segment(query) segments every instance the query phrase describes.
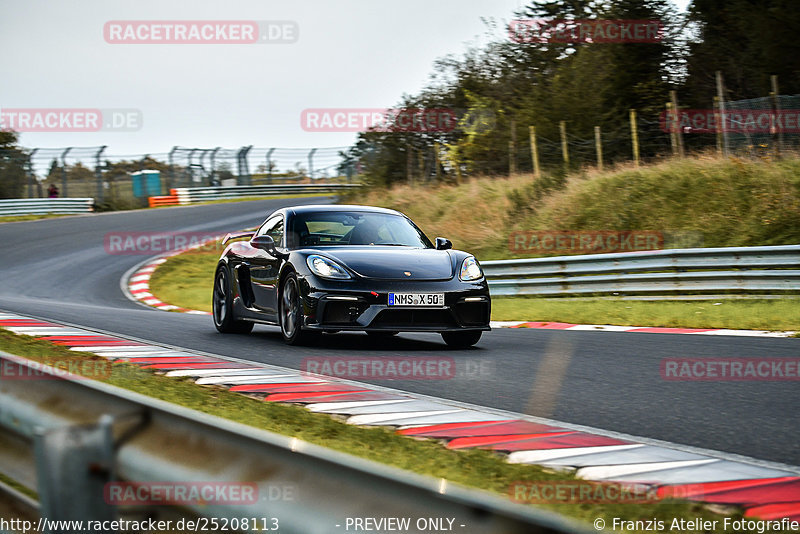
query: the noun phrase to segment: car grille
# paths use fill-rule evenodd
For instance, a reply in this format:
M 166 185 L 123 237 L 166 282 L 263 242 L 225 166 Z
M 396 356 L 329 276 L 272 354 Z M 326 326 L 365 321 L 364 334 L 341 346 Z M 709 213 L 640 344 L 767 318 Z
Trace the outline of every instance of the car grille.
M 455 305 L 455 310 L 458 317 L 462 324 L 471 326 L 486 325 L 489 321 L 489 306 L 487 302 L 463 302 Z
M 348 301 L 335 301 L 331 300 L 325 302 L 322 320 L 322 324 L 343 325 L 348 325 L 355 324 L 357 317 L 369 306 L 364 303 Z
M 457 325 L 450 311 L 446 309 L 388 309 L 380 312 L 372 322 L 370 326 L 391 327 L 452 327 Z

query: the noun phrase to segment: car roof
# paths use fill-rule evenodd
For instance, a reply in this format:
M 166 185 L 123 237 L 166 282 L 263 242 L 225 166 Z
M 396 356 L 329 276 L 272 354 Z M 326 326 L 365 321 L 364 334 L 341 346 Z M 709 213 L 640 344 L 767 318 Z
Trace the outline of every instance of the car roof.
M 397 211 L 385 208 L 372 206 L 356 205 L 300 205 L 284 208 L 288 211 L 289 210 L 296 214 L 300 214 L 314 212 L 327 212 L 350 211 L 358 211 L 380 213 L 399 215 L 404 215 Z

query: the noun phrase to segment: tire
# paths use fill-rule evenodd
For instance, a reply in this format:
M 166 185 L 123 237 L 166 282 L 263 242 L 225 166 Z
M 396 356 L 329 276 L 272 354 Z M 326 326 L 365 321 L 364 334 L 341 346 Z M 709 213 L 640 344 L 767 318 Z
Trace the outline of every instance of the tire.
M 319 337 L 318 332 L 303 331 L 302 327 L 304 320 L 303 308 L 298 281 L 294 272 L 288 274 L 282 283 L 279 298 L 279 312 L 278 317 L 282 335 L 284 342 L 290 345 L 302 345 L 310 343 Z
M 236 319 L 233 312 L 231 288 L 228 272 L 226 267 L 220 267 L 217 271 L 215 278 L 212 299 L 212 313 L 215 327 L 219 332 L 229 334 L 227 333 L 245 334 L 251 332 L 254 326 L 252 322 L 245 321 Z
M 444 341 L 447 345 L 453 348 L 466 348 L 475 345 L 480 339 L 483 332 L 479 330 L 470 330 L 466 331 L 460 331 L 442 332 L 441 334 Z

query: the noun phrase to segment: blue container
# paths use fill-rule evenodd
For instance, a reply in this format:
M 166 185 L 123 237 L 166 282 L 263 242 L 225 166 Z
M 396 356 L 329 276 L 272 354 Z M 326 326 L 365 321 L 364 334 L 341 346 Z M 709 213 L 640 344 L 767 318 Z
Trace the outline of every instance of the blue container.
M 161 188 L 160 171 L 154 170 L 146 170 L 132 173 L 132 187 L 134 196 L 140 198 L 142 197 L 157 196 L 161 194 Z

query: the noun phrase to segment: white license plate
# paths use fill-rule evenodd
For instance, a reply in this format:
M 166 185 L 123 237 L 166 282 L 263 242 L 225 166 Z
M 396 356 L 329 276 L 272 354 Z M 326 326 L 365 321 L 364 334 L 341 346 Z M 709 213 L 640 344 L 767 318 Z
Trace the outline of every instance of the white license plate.
M 444 293 L 389 293 L 388 298 L 388 306 L 404 306 L 427 307 L 444 307 Z

